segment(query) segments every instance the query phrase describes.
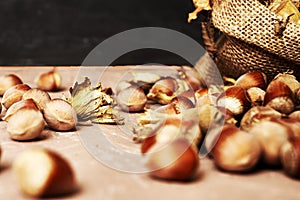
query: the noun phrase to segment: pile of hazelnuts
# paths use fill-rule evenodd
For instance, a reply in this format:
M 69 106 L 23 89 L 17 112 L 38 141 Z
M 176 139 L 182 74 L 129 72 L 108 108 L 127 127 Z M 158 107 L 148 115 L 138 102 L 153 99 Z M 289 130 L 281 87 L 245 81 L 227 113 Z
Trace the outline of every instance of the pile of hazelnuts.
M 195 69 L 180 70 L 180 79 L 184 79 L 190 86 L 188 90 L 178 92 L 179 81 L 170 77 L 161 77 L 152 83 L 146 92 L 143 88 L 143 84 L 131 81 L 121 84 L 120 97 L 119 101 L 122 109 L 132 112 L 138 112 L 138 128 L 134 130 L 134 139 L 141 143 L 141 153 L 149 158 L 146 164 L 152 176 L 163 179 L 184 181 L 193 179 L 197 176 L 200 164 L 199 154 L 208 154 L 218 169 L 225 171 L 238 173 L 254 171 L 259 166 L 264 166 L 271 169 L 282 168 L 287 175 L 294 178 L 300 178 L 300 84 L 296 77 L 290 72 L 279 74 L 271 80 L 267 80 L 266 74 L 259 71 L 248 72 L 235 79 L 224 77 L 224 86 L 203 86 L 203 81 Z M 161 105 L 153 109 L 146 108 L 148 100 Z
M 45 128 L 51 129 L 57 131 L 74 131 L 77 120 L 76 114 L 70 103 L 60 98 L 51 98 L 48 92 L 56 91 L 61 89 L 62 77 L 55 69 L 38 75 L 35 80 L 36 88 L 32 88 L 21 80 L 21 78 L 14 74 L 7 74 L 0 77 L 0 94 L 2 97 L 0 107 L 1 116 L 3 121 L 6 121 L 6 131 L 11 139 L 15 141 L 29 141 L 38 139 L 42 137 L 42 133 Z M 17 155 L 13 164 L 14 173 L 16 177 L 20 190 L 26 194 L 33 197 L 54 196 L 66 194 L 75 191 L 76 183 L 73 170 L 69 162 L 58 153 L 50 149 L 34 147 L 36 148 L 26 150 Z

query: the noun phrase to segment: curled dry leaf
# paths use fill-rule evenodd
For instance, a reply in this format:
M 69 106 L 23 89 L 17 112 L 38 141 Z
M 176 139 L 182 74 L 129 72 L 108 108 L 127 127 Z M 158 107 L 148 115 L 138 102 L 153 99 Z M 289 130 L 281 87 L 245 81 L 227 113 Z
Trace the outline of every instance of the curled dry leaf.
M 192 13 L 189 13 L 188 22 L 192 22 L 190 21 L 197 19 L 197 17 L 198 13 L 199 13 L 204 10 L 212 10 L 212 7 L 211 6 L 214 0 L 193 0 L 193 2 L 196 8 Z
M 111 88 L 104 88 L 103 90 L 101 83 L 98 83 L 95 88 L 91 86 L 91 81 L 86 77 L 84 81 L 81 83 L 76 82 L 74 86 L 70 89 L 71 97 L 67 100 L 74 108 L 77 115 L 79 121 L 91 121 L 95 123 L 122 123 L 122 119 L 118 117 L 118 113 L 113 108 L 114 100 L 112 96 L 112 92 Z

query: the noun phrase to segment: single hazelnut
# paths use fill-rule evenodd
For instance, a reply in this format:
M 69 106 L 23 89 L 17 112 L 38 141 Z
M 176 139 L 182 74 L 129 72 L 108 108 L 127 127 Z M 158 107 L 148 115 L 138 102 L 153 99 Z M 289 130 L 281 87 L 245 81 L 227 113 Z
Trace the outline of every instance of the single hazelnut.
M 184 181 L 189 181 L 195 178 L 197 174 L 200 164 L 200 160 L 198 156 L 198 150 L 186 139 L 182 138 L 178 138 L 172 142 L 164 148 L 159 151 L 154 152 L 148 155 L 148 160 L 146 165 L 150 171 L 150 175 L 154 177 L 167 180 Z
M 22 100 L 15 103 L 10 106 L 6 112 L 4 117 L 2 119 L 6 121 L 8 121 L 11 116 L 17 111 L 20 109 L 25 108 L 33 109 L 38 110 L 38 108 L 35 103 L 32 99 L 25 99 L 27 100 Z
M 158 151 L 168 145 L 175 140 L 181 137 L 186 139 L 195 145 L 198 145 L 202 137 L 201 131 L 197 123 L 197 121 L 191 120 L 185 120 L 180 118 L 180 117 L 169 116 L 163 121 L 161 121 L 159 125 L 149 133 L 149 135 L 142 141 L 141 150 L 142 154 L 146 153 Z
M 127 81 L 122 81 L 120 82 L 119 82 L 116 88 L 116 94 L 118 94 L 123 90 L 133 85 L 129 82 Z
M 281 147 L 280 152 L 280 157 L 281 163 L 283 167 L 284 172 L 288 175 L 294 178 L 300 178 L 300 138 L 290 138 L 289 140 L 285 141 Z
M 15 140 L 21 141 L 26 140 L 31 140 L 39 137 L 41 134 L 44 128 L 45 124 L 42 113 L 39 110 L 27 108 L 22 108 L 18 110 L 8 119 L 7 126 L 7 131 L 12 139 Z
M 75 127 L 77 122 L 77 118 L 76 113 L 71 104 L 64 100 L 60 99 L 52 99 L 52 100 L 46 103 L 45 107 L 43 112 L 45 121 L 46 121 L 48 126 L 53 129 L 59 131 L 65 131 L 75 129 Z
M 77 187 L 73 170 L 69 162 L 58 153 L 48 149 L 40 148 L 36 148 L 32 149 L 29 149 L 22 152 L 17 156 L 13 163 L 13 168 L 16 179 L 19 187 L 22 192 L 31 197 L 41 198 L 42 197 L 55 197 L 61 195 L 65 195 L 76 191 Z
M 253 135 L 259 142 L 262 148 L 263 155 L 262 153 L 262 155 L 264 163 L 270 166 L 275 166 L 275 167 L 280 165 L 280 149 L 283 143 L 289 139 L 293 134 L 292 130 L 285 126 L 276 122 L 268 121 L 263 121 L 253 126 L 249 131 L 249 133 Z
M 300 122 L 300 110 L 296 110 L 298 111 L 295 111 L 289 114 L 289 118 L 294 119 Z
M 297 92 L 295 91 L 300 88 L 300 84 L 296 78 L 295 76 L 288 72 L 284 72 L 286 73 L 280 73 L 274 77 L 276 78 L 272 79 L 278 81 L 282 82 L 289 87 L 292 91 L 293 93 Z
M 8 75 L 1 76 L 0 79 L 0 95 L 2 96 L 5 92 L 8 89 L 13 86 L 18 84 L 22 84 L 22 80 L 17 76 L 13 74 L 6 74 Z
M 168 104 L 174 98 L 176 90 L 178 89 L 178 85 L 177 81 L 173 78 L 169 77 L 166 77 L 156 82 L 152 87 L 146 97 L 157 102 L 161 104 Z
M 284 114 L 288 114 L 292 112 L 295 108 L 294 95 L 291 89 L 284 83 L 280 81 L 274 80 L 272 81 L 271 81 L 267 88 L 264 100 L 264 105 L 267 106 L 271 107 L 276 110 Z
M 145 106 L 147 102 L 147 98 L 144 92 L 141 88 L 135 86 L 131 86 L 127 88 L 126 88 L 120 92 L 119 93 L 116 98 L 118 104 L 122 110 L 130 112 L 136 112 L 143 111 Z
M 229 124 L 225 124 L 223 128 L 219 134 L 214 134 L 212 138 L 208 138 L 209 142 L 207 148 L 208 149 L 212 149 L 211 154 L 213 156 L 214 162 L 216 166 L 223 170 L 227 171 L 236 172 L 243 172 L 251 170 L 255 167 L 259 160 L 261 155 L 261 148 L 259 143 L 254 136 L 243 131 L 233 125 Z
M 264 97 L 266 92 L 265 91 L 258 87 L 252 87 L 248 89 L 247 88 L 246 94 L 248 98 L 251 103 L 251 106 L 262 106 L 264 101 Z
M 254 106 L 245 113 L 242 118 L 240 122 L 240 128 L 245 131 L 249 131 L 255 124 L 259 123 L 262 121 L 267 120 L 265 121 L 269 120 L 273 118 L 281 118 L 282 116 L 283 115 L 279 112 L 270 107 L 260 106 Z
M 6 90 L 1 101 L 2 105 L 7 109 L 13 104 L 21 100 L 24 93 L 30 89 L 32 88 L 26 84 L 20 84 L 13 86 Z
M 158 75 L 154 73 L 146 72 L 132 72 L 132 79 L 129 80 L 129 83 L 136 86 L 140 88 L 146 93 L 148 93 L 150 89 L 155 83 L 155 82 L 159 81 L 161 77 Z
M 260 88 L 264 90 L 265 89 L 267 85 L 267 81 L 266 76 L 265 74 L 259 71 L 252 71 L 254 72 L 249 72 L 242 75 L 236 80 L 235 85 L 242 87 L 246 89 L 253 88 L 251 87 L 256 87 Z
M 240 115 L 246 112 L 250 107 L 250 103 L 246 95 L 246 90 L 239 86 L 233 86 L 229 88 L 226 91 L 218 97 L 217 101 L 217 105 L 221 107 L 224 107 L 230 111 L 234 115 Z
M 51 99 L 50 95 L 47 92 L 40 89 L 34 88 L 31 89 L 24 93 L 22 99 L 24 100 L 29 99 L 33 99 L 36 104 L 41 111 L 43 111 L 46 103 L 50 101 Z
M 55 91 L 59 89 L 60 89 L 62 82 L 62 78 L 61 76 L 57 71 L 55 67 L 54 69 L 48 72 L 40 74 L 36 79 L 35 81 L 38 88 L 45 91 Z

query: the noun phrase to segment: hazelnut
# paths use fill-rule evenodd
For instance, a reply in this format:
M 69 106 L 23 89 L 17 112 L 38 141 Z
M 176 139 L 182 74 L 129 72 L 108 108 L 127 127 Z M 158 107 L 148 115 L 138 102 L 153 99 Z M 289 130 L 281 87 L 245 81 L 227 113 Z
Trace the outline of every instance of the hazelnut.
M 257 71 L 252 71 L 254 72 L 249 72 L 242 75 L 236 80 L 235 85 L 242 87 L 246 89 L 253 88 L 251 87 L 256 87 L 260 88 L 264 90 L 265 89 L 267 85 L 267 81 L 266 76 L 264 73 Z
M 2 96 L 8 88 L 9 88 L 13 86 L 18 84 L 22 84 L 22 80 L 17 76 L 13 74 L 9 74 L 7 75 L 1 76 L 0 79 L 0 95 Z
M 57 72 L 56 68 L 54 68 L 54 69 L 48 72 L 42 74 L 37 77 L 35 81 L 37 85 L 38 88 L 45 91 L 55 91 L 59 89 L 60 89 L 62 82 L 62 78 L 60 74 L 58 73 Z
M 159 151 L 152 153 L 148 156 L 148 160 L 146 165 L 150 171 L 150 175 L 154 177 L 167 180 L 184 181 L 188 181 L 196 178 L 200 162 L 197 149 L 186 139 L 182 138 L 178 138 L 172 142 L 164 148 Z
M 296 110 L 298 111 L 295 111 L 290 114 L 289 113 L 289 118 L 294 119 L 300 122 L 300 110 Z
M 25 140 L 29 140 L 37 138 L 40 136 L 44 128 L 45 124 L 42 113 L 39 110 L 27 108 L 21 108 L 12 115 L 8 120 L 7 127 L 7 131 L 12 139 L 21 141 Z
M 288 175 L 295 178 L 300 178 L 300 138 L 291 138 L 283 143 L 280 150 L 280 157 L 281 163 L 283 167 L 284 172 Z
M 42 90 L 35 88 L 33 88 L 24 93 L 22 99 L 24 100 L 29 99 L 33 99 L 37 106 L 41 111 L 43 111 L 46 103 L 50 101 L 51 99 L 50 95 L 46 92 Z
M 129 82 L 127 81 L 122 81 L 120 82 L 119 82 L 116 88 L 116 94 L 118 94 L 123 90 L 133 85 Z
M 13 86 L 6 90 L 1 101 L 1 102 L 6 109 L 7 109 L 13 104 L 21 100 L 24 93 L 30 89 L 32 88 L 26 84 L 19 84 L 14 86 Z
M 13 166 L 14 173 L 19 187 L 22 192 L 31 197 L 55 197 L 59 195 L 64 195 L 70 193 L 75 192 L 76 188 L 76 183 L 73 170 L 67 160 L 58 153 L 48 149 L 39 148 L 35 148 L 26 150 L 20 153 L 14 161 Z
M 169 116 L 163 121 L 154 129 L 149 134 L 142 142 L 141 148 L 141 152 L 143 153 L 147 153 L 151 152 L 156 151 L 163 148 L 167 145 L 168 145 L 176 139 L 181 137 L 187 139 L 192 143 L 196 145 L 198 145 L 200 141 L 202 138 L 201 131 L 196 121 L 192 120 L 185 120 L 178 117 L 173 117 Z
M 159 81 L 161 77 L 158 75 L 154 73 L 144 72 L 132 72 L 132 79 L 129 80 L 129 83 L 136 86 L 140 88 L 146 93 L 148 93 L 150 88 L 152 87 L 155 82 Z
M 271 107 L 276 110 L 284 114 L 288 114 L 292 112 L 295 108 L 295 104 L 292 90 L 284 83 L 280 81 L 274 80 L 272 81 L 271 81 L 267 88 L 264 100 L 264 105 Z
M 52 99 L 52 100 L 46 103 L 43 114 L 44 114 L 44 118 L 47 123 L 48 126 L 53 129 L 59 131 L 65 131 L 70 130 L 75 128 L 77 122 L 77 118 L 76 113 L 71 104 L 64 100 L 60 99 Z
M 266 92 L 260 88 L 258 87 L 252 87 L 248 89 L 247 88 L 246 94 L 251 103 L 251 106 L 262 106 L 264 101 L 264 97 Z
M 219 134 L 213 134 L 212 138 L 208 138 L 207 149 L 212 149 L 211 154 L 213 156 L 214 162 L 216 166 L 223 170 L 227 171 L 236 172 L 242 172 L 251 170 L 255 167 L 258 162 L 260 158 L 261 152 L 261 148 L 259 143 L 254 136 L 243 131 L 233 125 L 229 124 L 225 124 L 223 128 Z M 214 146 L 209 146 L 214 144 Z
M 178 84 L 175 79 L 170 77 L 166 77 L 156 82 L 151 88 L 147 96 L 150 99 L 156 101 L 161 104 L 168 104 L 174 98 L 175 94 L 175 92 L 178 88 Z
M 244 114 L 241 120 L 240 124 L 240 128 L 245 131 L 249 131 L 255 124 L 260 123 L 260 122 L 265 120 L 269 120 L 273 118 L 281 118 L 282 116 L 283 115 L 279 112 L 270 107 L 258 106 L 254 106 Z
M 245 113 L 250 107 L 250 103 L 246 95 L 246 90 L 239 86 L 233 86 L 231 87 L 230 87 L 222 94 L 218 97 L 217 101 L 217 105 L 221 107 L 224 107 L 230 111 L 234 115 L 239 115 Z
M 116 98 L 118 104 L 122 110 L 130 112 L 136 112 L 143 111 L 145 106 L 147 102 L 147 98 L 144 92 L 141 88 L 135 86 L 131 86 L 127 88 L 126 88 L 119 93 Z
M 4 117 L 2 119 L 6 121 L 8 121 L 11 116 L 17 111 L 22 108 L 26 108 L 38 110 L 38 108 L 35 103 L 32 99 L 25 99 L 27 100 L 22 100 L 17 102 L 10 106 L 6 112 Z
M 275 77 L 273 80 L 279 81 L 282 82 L 289 87 L 292 91 L 293 93 L 297 92 L 295 91 L 300 88 L 300 84 L 297 80 L 295 76 L 288 72 L 284 72 L 286 73 L 280 73 L 276 76 Z
M 249 132 L 251 134 L 258 140 L 262 148 L 263 155 L 262 155 L 264 163 L 270 166 L 279 166 L 280 164 L 280 149 L 283 143 L 289 139 L 293 134 L 292 130 L 285 126 L 276 122 L 268 121 L 262 121 L 250 129 Z

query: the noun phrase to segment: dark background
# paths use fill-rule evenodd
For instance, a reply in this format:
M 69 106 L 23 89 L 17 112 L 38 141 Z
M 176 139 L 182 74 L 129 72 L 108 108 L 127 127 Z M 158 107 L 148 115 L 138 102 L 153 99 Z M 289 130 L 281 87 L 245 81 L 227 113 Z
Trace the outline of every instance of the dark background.
M 187 35 L 200 42 L 201 41 L 199 21 L 195 21 L 189 24 L 187 21 L 188 13 L 194 10 L 192 0 L 119 0 L 112 1 L 103 0 L 2 0 L 0 4 L 0 65 L 80 65 L 87 54 L 95 47 L 104 40 L 116 34 L 129 29 L 148 26 L 162 27 L 176 30 Z M 122 56 L 113 63 L 115 65 L 155 63 L 167 64 L 172 65 L 190 64 L 180 57 L 164 51 L 146 49 L 132 52 Z

